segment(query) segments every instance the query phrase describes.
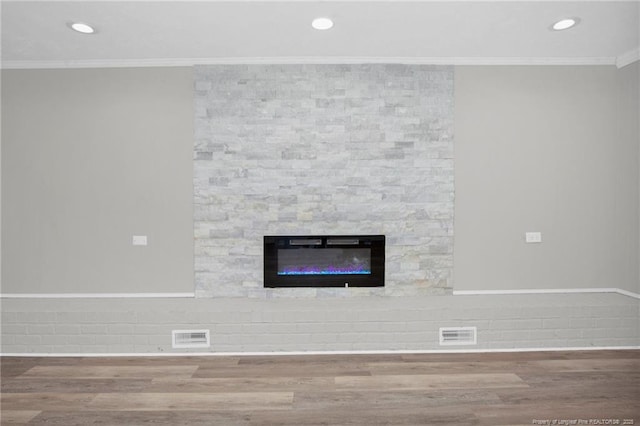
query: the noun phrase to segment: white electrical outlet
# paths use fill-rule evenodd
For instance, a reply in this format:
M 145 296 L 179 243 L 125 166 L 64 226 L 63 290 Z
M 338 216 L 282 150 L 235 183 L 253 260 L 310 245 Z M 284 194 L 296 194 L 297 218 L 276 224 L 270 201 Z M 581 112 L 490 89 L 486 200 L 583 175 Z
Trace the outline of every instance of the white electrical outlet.
M 132 239 L 132 244 L 135 246 L 147 246 L 147 236 L 145 235 L 134 235 Z
M 525 235 L 525 239 L 526 243 L 541 243 L 542 241 L 542 236 L 541 232 L 526 232 Z

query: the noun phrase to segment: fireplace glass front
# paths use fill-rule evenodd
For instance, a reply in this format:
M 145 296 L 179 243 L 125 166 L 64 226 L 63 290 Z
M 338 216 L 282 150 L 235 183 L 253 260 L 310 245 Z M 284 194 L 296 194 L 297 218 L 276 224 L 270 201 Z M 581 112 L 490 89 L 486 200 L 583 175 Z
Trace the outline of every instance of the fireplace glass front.
M 356 236 L 264 236 L 264 287 L 363 287 L 384 286 L 385 240 L 384 235 L 360 235 Z

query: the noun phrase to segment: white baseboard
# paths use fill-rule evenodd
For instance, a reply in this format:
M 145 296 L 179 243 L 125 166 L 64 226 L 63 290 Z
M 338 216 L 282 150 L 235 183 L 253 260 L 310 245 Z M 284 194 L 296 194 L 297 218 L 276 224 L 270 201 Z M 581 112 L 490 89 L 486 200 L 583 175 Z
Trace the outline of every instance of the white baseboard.
M 610 347 L 562 347 L 540 348 L 516 348 L 494 349 L 422 350 L 391 350 L 369 351 L 300 351 L 278 352 L 181 352 L 169 353 L 165 352 L 159 353 L 0 353 L 0 357 L 173 357 L 194 356 L 213 357 L 236 356 L 283 356 L 328 355 L 354 355 L 433 354 L 454 354 L 475 353 L 479 354 L 488 353 L 518 353 L 541 352 L 580 351 L 625 350 L 640 350 L 640 346 L 614 346 Z
M 616 290 L 615 292 L 620 294 L 638 299 L 640 299 L 640 294 L 636 293 L 621 289 L 614 289 Z
M 170 59 L 162 58 L 136 59 L 102 60 L 87 60 L 3 61 L 0 65 L 1 69 L 36 69 L 45 68 L 49 69 L 82 68 L 159 67 L 189 67 L 199 65 L 205 65 L 304 64 L 366 64 L 373 63 L 396 64 L 439 65 L 465 66 L 470 65 L 480 66 L 487 65 L 527 65 L 531 66 L 542 65 L 616 65 L 620 67 L 634 60 L 633 52 L 627 52 L 619 57 L 540 57 L 536 58 L 526 57 L 394 57 L 387 56 L 377 57 L 349 57 L 335 56 L 311 57 L 307 56 L 289 57 L 234 57 L 212 58 L 174 58 Z
M 558 294 L 581 293 L 615 293 L 634 298 L 640 299 L 640 294 L 617 288 L 567 288 L 563 289 L 530 289 L 508 290 L 453 290 L 453 296 L 472 295 L 507 295 L 530 294 Z

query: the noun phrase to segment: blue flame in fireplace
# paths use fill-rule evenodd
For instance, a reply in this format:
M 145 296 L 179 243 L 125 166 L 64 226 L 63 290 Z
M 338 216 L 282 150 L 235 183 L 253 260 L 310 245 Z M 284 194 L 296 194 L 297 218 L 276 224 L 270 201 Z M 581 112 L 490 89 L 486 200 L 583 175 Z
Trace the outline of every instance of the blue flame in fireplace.
M 371 270 L 361 265 L 351 267 L 327 267 L 323 268 L 307 266 L 309 267 L 286 268 L 276 273 L 279 275 L 343 275 L 347 274 L 352 275 L 371 275 Z

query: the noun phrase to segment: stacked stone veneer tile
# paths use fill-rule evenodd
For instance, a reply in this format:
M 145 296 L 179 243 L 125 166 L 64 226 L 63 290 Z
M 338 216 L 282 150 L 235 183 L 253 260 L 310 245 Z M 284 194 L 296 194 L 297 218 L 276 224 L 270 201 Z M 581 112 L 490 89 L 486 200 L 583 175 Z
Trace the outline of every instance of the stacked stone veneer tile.
M 195 87 L 196 133 L 194 155 L 194 213 L 196 294 L 200 297 L 312 297 L 373 294 L 384 295 L 405 295 L 446 293 L 452 285 L 454 189 L 453 152 L 453 67 L 389 65 L 227 65 L 195 67 Z M 387 236 L 386 287 L 371 289 L 263 289 L 262 237 L 279 234 L 383 234 Z

